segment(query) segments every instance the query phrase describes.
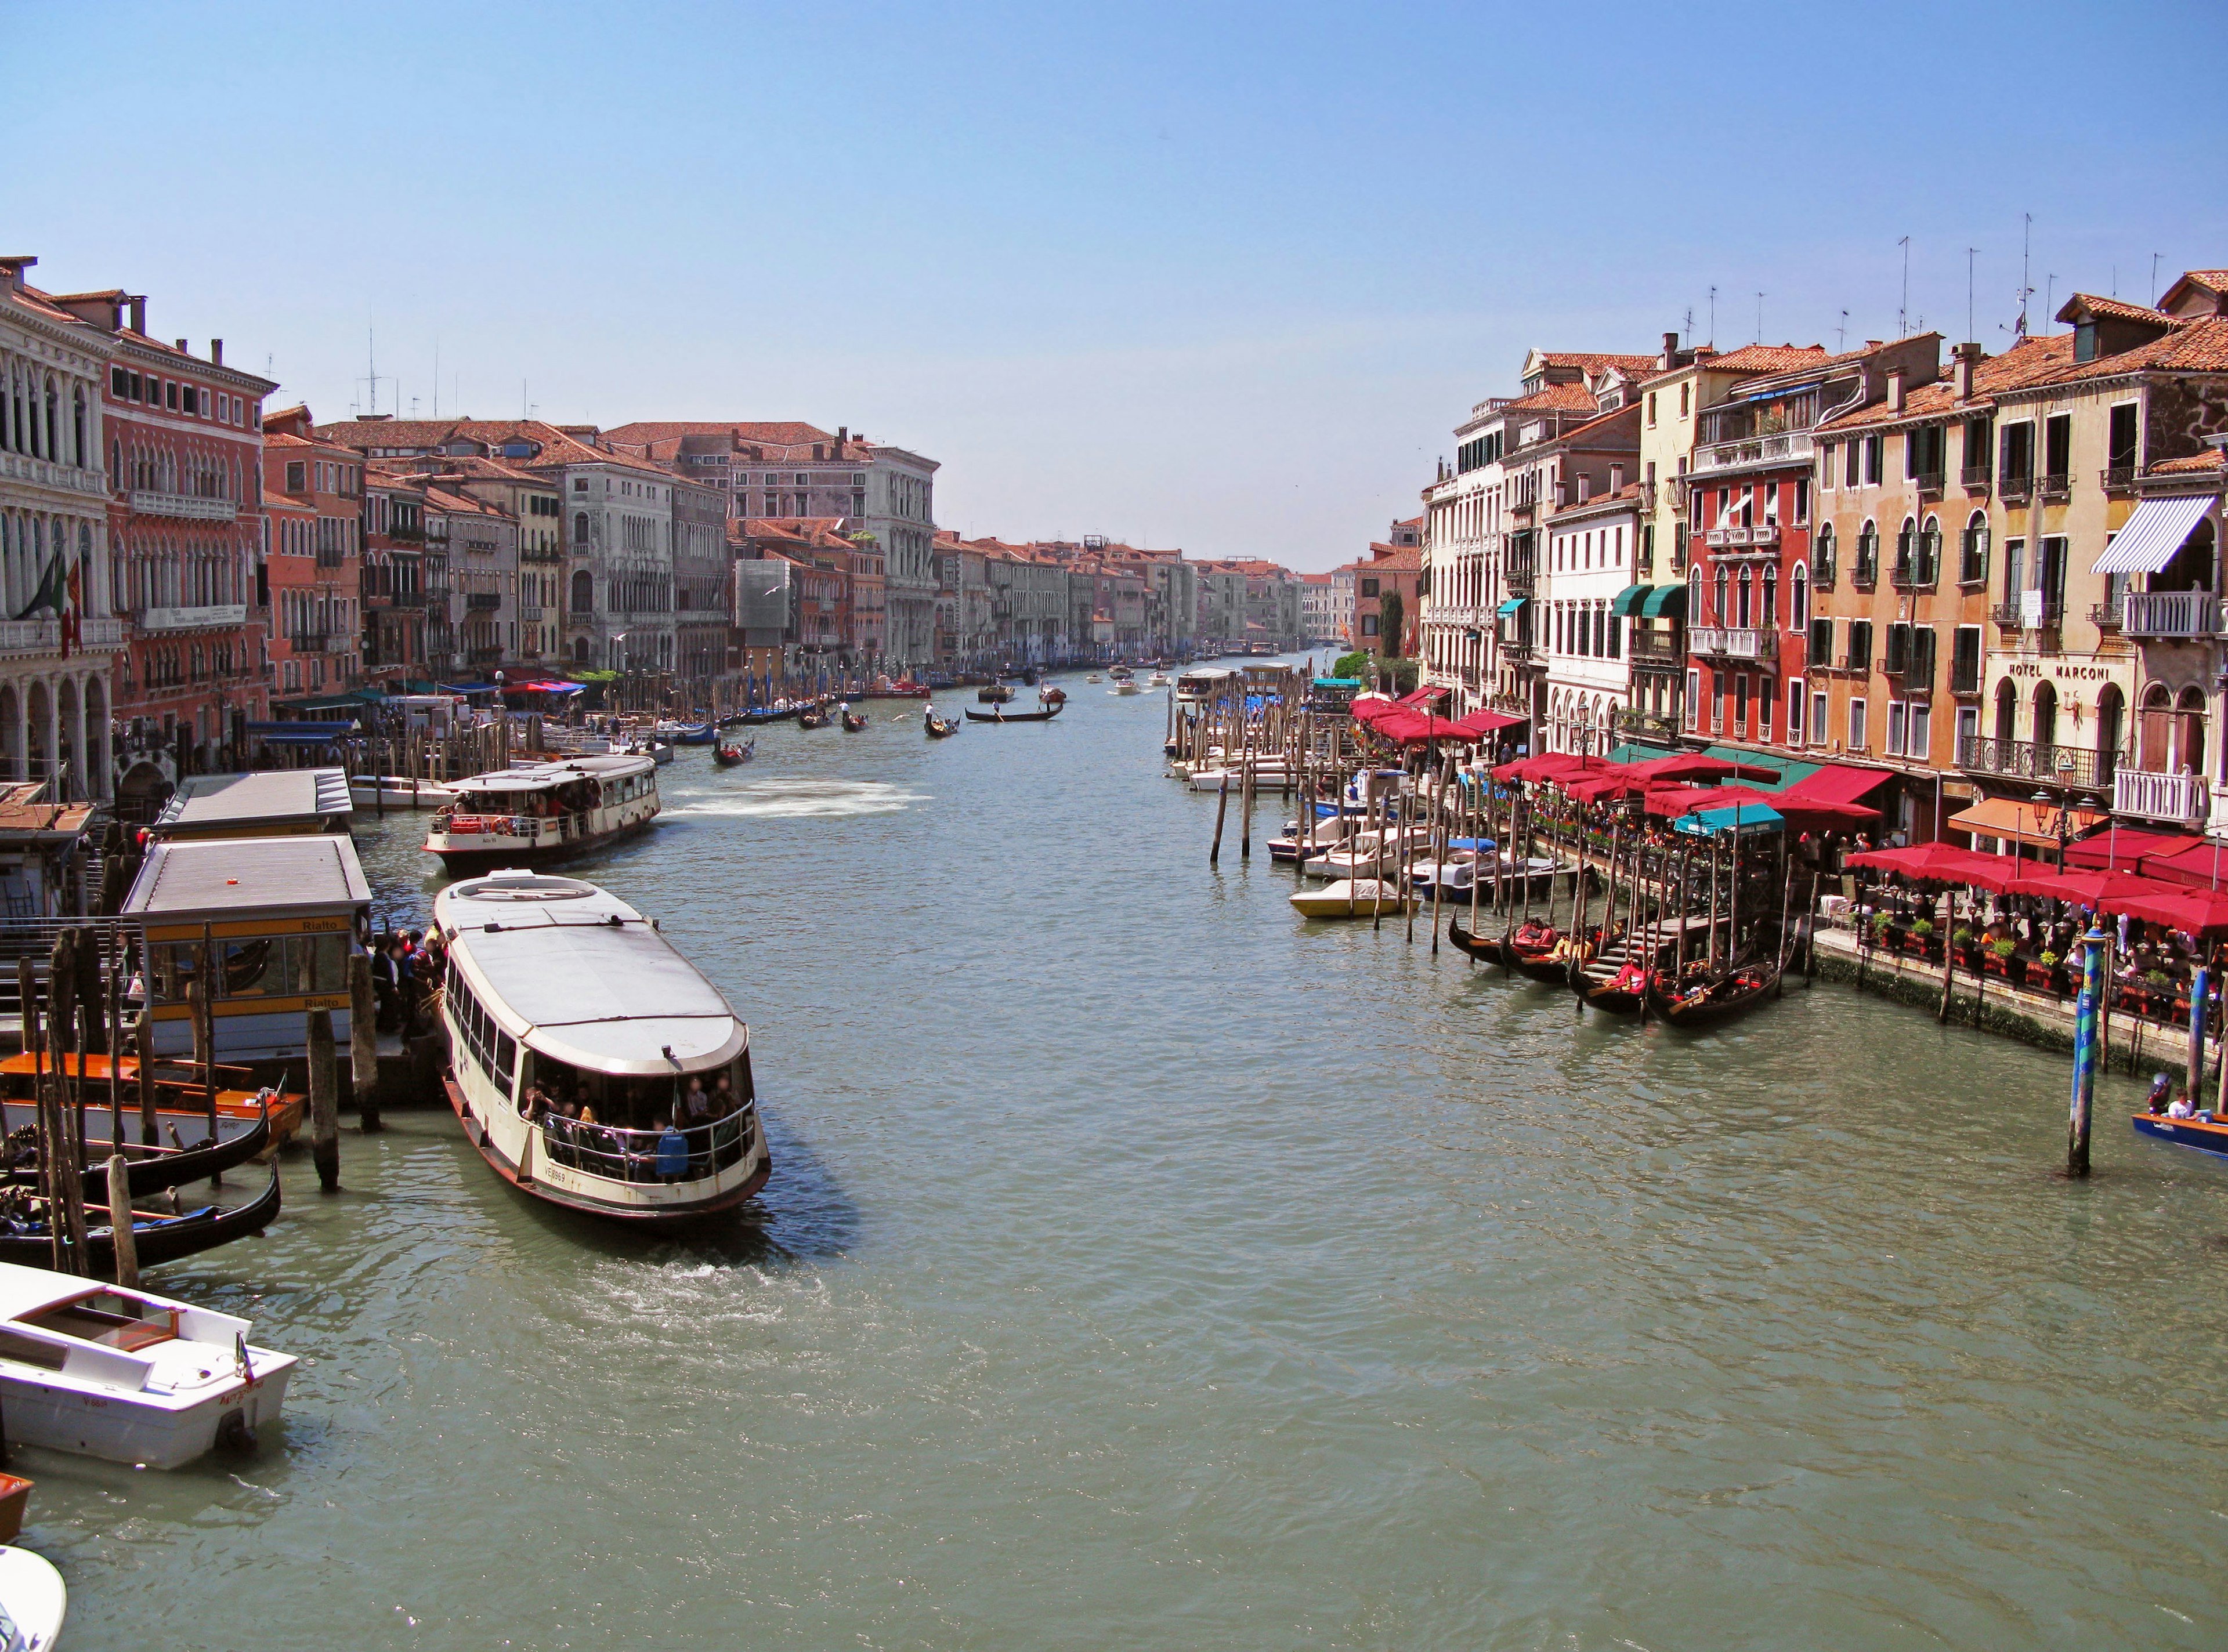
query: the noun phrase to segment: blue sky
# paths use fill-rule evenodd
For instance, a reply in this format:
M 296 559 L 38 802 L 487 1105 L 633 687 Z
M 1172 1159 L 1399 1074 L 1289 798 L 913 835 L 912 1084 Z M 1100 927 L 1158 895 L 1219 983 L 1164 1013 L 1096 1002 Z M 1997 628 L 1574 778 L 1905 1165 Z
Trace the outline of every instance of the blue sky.
M 607 5 L 61 6 L 0 0 L 10 156 L 0 180 L 0 250 L 37 254 L 41 285 L 147 292 L 152 330 L 261 367 L 327 418 L 363 401 L 367 329 L 376 329 L 381 406 L 432 411 L 439 348 L 441 411 L 616 424 L 639 418 L 796 418 L 861 431 L 939 458 L 938 520 L 970 533 L 1108 535 L 1320 568 L 1348 559 L 1416 498 L 1471 402 L 1507 390 L 1527 347 L 1646 350 L 1687 320 L 1726 343 L 1770 341 L 1890 335 L 1910 237 L 1910 316 L 1956 338 L 1967 330 L 1967 247 L 1975 247 L 1975 335 L 2001 348 L 2018 307 L 2022 214 L 2033 214 L 2033 312 L 2077 287 L 2152 298 L 2151 266 L 2228 265 L 2228 197 L 2215 182 L 2228 105 L 2174 67 L 2218 61 L 2228 16 L 2218 4 L 1681 7 Z

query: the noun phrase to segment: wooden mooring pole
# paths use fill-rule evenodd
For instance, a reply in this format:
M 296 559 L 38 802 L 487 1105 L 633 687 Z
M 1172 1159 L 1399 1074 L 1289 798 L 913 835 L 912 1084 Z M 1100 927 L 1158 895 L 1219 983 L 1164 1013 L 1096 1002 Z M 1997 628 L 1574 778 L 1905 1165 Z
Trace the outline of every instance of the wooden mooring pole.
M 359 1112 L 360 1126 L 365 1133 L 377 1133 L 384 1128 L 378 1104 L 379 1074 L 377 1052 L 376 1003 L 369 957 L 358 953 L 349 959 L 351 1027 L 351 1090 Z
M 339 1190 L 338 1110 L 336 1052 L 330 1010 L 318 1009 L 307 1012 L 309 1103 L 311 1120 L 313 1160 L 322 1190 L 329 1193 Z

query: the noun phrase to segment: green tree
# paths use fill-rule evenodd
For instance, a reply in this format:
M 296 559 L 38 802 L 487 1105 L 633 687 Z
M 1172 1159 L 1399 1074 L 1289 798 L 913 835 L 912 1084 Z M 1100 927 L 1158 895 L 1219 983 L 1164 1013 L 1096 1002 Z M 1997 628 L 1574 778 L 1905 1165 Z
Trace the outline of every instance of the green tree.
M 1380 600 L 1380 648 L 1388 660 L 1401 658 L 1405 617 L 1405 603 L 1401 594 L 1397 590 L 1386 591 Z

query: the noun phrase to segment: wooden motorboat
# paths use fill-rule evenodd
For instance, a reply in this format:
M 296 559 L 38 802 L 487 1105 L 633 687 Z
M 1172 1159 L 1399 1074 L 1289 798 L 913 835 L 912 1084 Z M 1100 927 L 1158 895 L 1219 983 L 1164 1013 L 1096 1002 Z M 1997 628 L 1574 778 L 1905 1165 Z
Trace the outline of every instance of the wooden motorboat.
M 751 761 L 754 756 L 755 737 L 737 745 L 723 742 L 714 746 L 714 756 L 715 763 L 723 767 L 732 767 Z
M 1471 957 L 1482 961 L 1507 965 L 1508 959 L 1504 941 L 1500 937 L 1482 937 L 1475 935 L 1465 930 L 1458 918 L 1450 920 L 1448 937 L 1450 945 Z
M 639 1224 L 682 1223 L 729 1210 L 757 1193 L 770 1174 L 770 1151 L 756 1113 L 747 1029 L 726 1000 L 641 913 L 596 885 L 576 880 L 507 870 L 447 886 L 434 898 L 433 922 L 448 943 L 451 967 L 440 1011 L 451 1059 L 444 1089 L 468 1139 L 497 1175 L 524 1194 L 559 1206 Z
M 1317 919 L 1367 917 L 1386 912 L 1404 913 L 1409 903 L 1395 883 L 1383 878 L 1341 879 L 1318 889 L 1302 889 L 1288 897 L 1290 904 L 1303 916 Z
M 978 703 L 1001 705 L 1009 702 L 1015 695 L 1013 686 L 1006 683 L 994 681 L 979 688 L 977 693 Z
M 825 707 L 815 706 L 801 711 L 797 718 L 797 726 L 803 730 L 815 730 L 825 728 L 831 719 Z
M 282 1202 L 280 1184 L 275 1167 L 265 1190 L 246 1204 L 228 1209 L 208 1205 L 173 1215 L 134 1209 L 131 1224 L 138 1260 L 143 1267 L 198 1253 L 261 1232 L 279 1215 Z M 34 1211 L 20 1189 L 0 1193 L 0 1262 L 41 1267 L 52 1255 L 52 1245 L 42 1211 Z M 114 1250 L 108 1205 L 86 1201 L 88 1261 L 95 1272 L 113 1272 Z
M 864 715 L 853 712 L 846 706 L 840 709 L 839 714 L 842 727 L 845 732 L 861 732 L 868 727 L 868 718 Z
M 253 1322 L 143 1290 L 113 1286 L 35 1266 L 0 1266 L 0 1396 L 10 1440 L 137 1465 L 170 1470 L 194 1462 L 218 1445 L 250 1446 L 259 1427 L 278 1420 L 295 1357 L 248 1344 Z M 0 1591 L 0 1604 L 16 1604 Z
M 1047 723 L 1056 718 L 1063 708 L 1059 705 L 1054 705 L 1035 712 L 1006 713 L 1002 709 L 987 713 L 967 709 L 964 714 L 969 721 L 985 724 Z
M 1742 1014 L 1777 992 L 1781 979 L 1781 967 L 1776 960 L 1738 966 L 1675 992 L 1660 971 L 1651 977 L 1648 991 L 1648 1007 L 1670 1024 L 1690 1028 L 1714 1025 Z
M 9 1547 L 0 1547 L 0 1637 L 10 1652 L 49 1652 L 55 1645 L 66 1617 L 67 1597 L 65 1581 L 50 1562 L 30 1550 L 14 1546 L 11 1536 Z M 32 1483 L 8 1475 L 0 1477 L 28 1489 Z
M 2207 1111 L 2189 1118 L 2177 1119 L 2161 1113 L 2139 1113 L 2132 1115 L 2131 1123 L 2136 1133 L 2155 1139 L 2217 1154 L 2228 1155 L 2228 1124 Z
M 1067 696 L 1065 691 L 1055 686 L 1046 686 L 1040 689 L 1039 698 L 1040 704 L 1049 706 L 1060 706 L 1066 703 Z
M 306 1096 L 299 1092 L 280 1092 L 266 1100 L 245 1068 L 220 1063 L 215 1066 L 217 1124 L 214 1145 L 222 1146 L 251 1132 L 268 1132 L 250 1157 L 291 1141 L 305 1115 Z M 171 1147 L 196 1151 L 211 1145 L 207 1096 L 201 1068 L 188 1061 L 157 1059 L 157 1135 Z M 97 1053 L 70 1057 L 63 1071 L 81 1075 L 88 1086 L 86 1125 L 87 1144 L 105 1158 L 111 1147 L 107 1056 Z M 33 1083 L 39 1059 L 26 1052 L 0 1060 L 0 1115 L 10 1133 L 36 1121 Z M 122 1089 L 126 1151 L 132 1152 L 138 1135 L 138 1060 L 127 1056 L 118 1062 L 117 1075 Z M 52 1074 L 55 1063 L 48 1056 L 43 1070 Z
M 956 721 L 939 717 L 932 706 L 925 711 L 925 731 L 929 738 L 945 738 L 956 734 L 961 725 Z
M 693 724 L 678 723 L 660 725 L 657 734 L 675 745 L 698 746 L 714 744 L 716 739 L 717 729 L 715 722 L 707 720 L 701 724 Z
M 438 808 L 455 800 L 455 794 L 451 788 L 408 776 L 359 775 L 349 777 L 349 791 L 351 802 L 358 810 L 396 810 Z

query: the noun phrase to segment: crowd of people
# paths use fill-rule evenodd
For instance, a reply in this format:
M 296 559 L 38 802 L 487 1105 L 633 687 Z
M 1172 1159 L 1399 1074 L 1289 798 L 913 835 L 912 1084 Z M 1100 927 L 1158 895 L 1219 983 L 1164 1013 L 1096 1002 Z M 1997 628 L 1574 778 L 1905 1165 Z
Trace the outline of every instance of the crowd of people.
M 445 965 L 445 947 L 438 934 L 429 936 L 415 929 L 394 931 L 375 936 L 368 944 L 377 1014 L 375 1025 L 380 1032 L 396 1032 L 406 1041 L 431 1028 L 427 1005 L 443 979 Z
M 541 1124 L 553 1159 L 599 1175 L 628 1181 L 673 1183 L 700 1178 L 738 1159 L 746 1144 L 747 1123 L 738 1117 L 747 1109 L 748 1099 L 737 1092 L 729 1073 L 721 1069 L 708 1086 L 701 1073 L 673 1084 L 669 1113 L 658 1119 L 647 1095 L 605 1089 L 606 1107 L 618 1117 L 600 1118 L 592 1100 L 571 1091 L 555 1074 L 528 1084 L 521 1097 L 521 1113 L 529 1122 Z

